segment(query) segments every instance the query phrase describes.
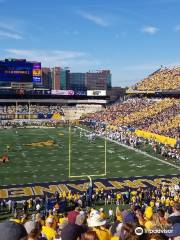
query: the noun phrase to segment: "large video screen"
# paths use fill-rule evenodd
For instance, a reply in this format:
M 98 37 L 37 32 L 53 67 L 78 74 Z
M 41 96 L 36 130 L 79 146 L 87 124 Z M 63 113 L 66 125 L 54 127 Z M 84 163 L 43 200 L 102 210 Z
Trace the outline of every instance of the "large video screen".
M 41 65 L 40 63 L 34 64 L 36 63 L 26 62 L 26 60 L 18 61 L 20 60 L 15 60 L 13 61 L 0 61 L 0 82 L 40 82 L 41 80 Z
M 32 71 L 33 78 L 33 82 L 36 83 L 41 83 L 41 63 L 40 63 L 36 62 L 38 63 L 33 63 L 33 73 Z

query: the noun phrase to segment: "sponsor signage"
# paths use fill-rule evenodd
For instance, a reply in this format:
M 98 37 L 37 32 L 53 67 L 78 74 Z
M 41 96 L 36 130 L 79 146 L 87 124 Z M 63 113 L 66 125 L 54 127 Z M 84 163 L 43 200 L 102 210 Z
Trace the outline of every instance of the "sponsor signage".
M 106 96 L 106 90 L 87 90 L 87 96 Z
M 74 95 L 74 91 L 72 90 L 51 90 L 51 94 L 54 95 L 69 95 L 67 96 L 71 95 Z

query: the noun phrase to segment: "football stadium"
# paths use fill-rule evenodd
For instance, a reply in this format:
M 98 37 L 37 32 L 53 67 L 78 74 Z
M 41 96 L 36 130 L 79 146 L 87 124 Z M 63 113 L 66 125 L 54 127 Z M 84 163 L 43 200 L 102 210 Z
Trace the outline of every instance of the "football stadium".
M 10 87 L 2 87 L 0 101 L 0 144 L 1 148 L 0 179 L 1 186 L 0 191 L 1 212 L 0 216 L 2 220 L 9 218 L 13 221 L 25 224 L 34 221 L 31 216 L 38 216 L 39 221 L 45 218 L 47 222 L 42 226 L 42 232 L 48 240 L 52 234 L 60 236 L 67 235 L 68 225 L 73 221 L 79 226 L 78 217 L 80 222 L 99 217 L 109 226 L 113 224 L 123 224 L 124 219 L 133 217 L 133 213 L 137 214 L 137 220 L 141 221 L 143 208 L 145 229 L 149 230 L 149 221 L 153 225 L 153 208 L 159 209 L 159 216 L 179 206 L 179 182 L 180 158 L 179 145 L 180 101 L 179 97 L 180 79 L 180 68 L 166 69 L 161 68 L 147 77 L 128 89 L 114 93 L 109 80 L 111 74 L 109 70 L 104 70 L 93 74 L 98 83 L 98 75 L 104 76 L 103 90 L 75 90 L 71 84 L 68 71 L 65 76 L 66 84 L 71 90 L 46 89 L 42 87 L 35 87 L 37 79 L 40 83 L 44 81 L 43 69 L 40 63 L 30 63 L 25 60 L 11 59 L 5 59 L 1 64 L 1 78 Z M 133 225 L 132 220 L 123 226 L 133 229 L 139 225 Z M 54 86 L 63 80 L 52 75 Z M 95 216 L 88 218 L 84 215 L 86 211 L 95 212 Z M 92 75 L 85 73 L 90 89 Z M 23 74 L 28 75 L 21 83 L 21 66 L 23 66 Z M 113 233 L 104 228 L 108 240 Z M 73 214 L 77 215 L 74 220 L 69 220 Z M 7 70 L 3 72 L 4 66 L 11 70 Z M 54 73 L 54 69 L 49 69 L 50 73 Z M 33 235 L 35 230 L 28 232 Z M 147 200 L 145 194 L 149 194 Z M 39 68 L 34 70 L 34 66 Z
M 0 207 L 0 240 L 180 240 L 180 74 L 179 47 L 180 21 L 179 14 L 180 4 L 179 0 L 123 1 L 82 0 L 26 1 L 0 0 Z

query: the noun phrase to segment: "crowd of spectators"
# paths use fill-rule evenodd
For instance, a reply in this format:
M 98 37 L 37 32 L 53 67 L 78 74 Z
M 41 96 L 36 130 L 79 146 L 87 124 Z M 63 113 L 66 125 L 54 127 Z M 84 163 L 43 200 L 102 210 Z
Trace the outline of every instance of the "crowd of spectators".
M 146 128 L 144 129 L 146 129 L 151 132 L 151 131 L 155 133 L 160 134 L 167 136 L 177 138 L 175 139 L 180 139 L 180 114 L 173 116 L 169 115 L 169 117 L 164 121 L 163 122 L 164 116 L 163 118 L 161 114 L 158 115 L 161 115 L 157 117 L 158 119 L 159 120 L 155 123 L 150 125 L 150 127 Z M 177 110 L 176 112 L 180 112 L 180 105 L 178 105 Z M 160 120 L 161 117 L 161 122 Z M 173 110 L 174 112 L 174 109 Z
M 128 126 L 133 127 L 137 129 L 146 130 L 151 132 L 160 134 L 178 139 L 180 138 L 180 123 L 179 119 L 180 115 L 180 100 L 172 98 L 159 99 L 149 98 L 132 98 L 123 102 L 112 105 L 108 107 L 102 111 L 94 113 L 95 114 L 90 114 L 82 118 L 85 121 L 93 121 L 105 123 L 107 125 L 113 125 L 118 127 L 123 126 Z
M 110 124 L 113 124 L 116 119 L 122 117 L 123 119 L 126 115 L 127 116 L 136 111 L 138 111 L 143 108 L 151 105 L 155 102 L 154 101 L 153 99 L 146 98 L 140 99 L 142 98 L 134 98 L 123 101 L 125 102 L 116 103 L 107 107 L 103 110 L 90 115 L 84 118 L 85 119 L 90 120 L 88 119 L 93 119 L 97 121 L 99 121 Z
M 166 90 L 176 90 L 180 89 L 180 67 L 175 67 L 171 69 L 167 68 L 162 68 L 137 83 L 134 88 L 136 90 L 143 91 L 147 91 Z
M 180 163 L 180 152 L 179 145 L 173 147 L 168 145 L 158 143 L 151 139 L 145 139 L 136 135 L 134 131 L 138 129 L 174 138 L 178 141 L 180 138 L 180 100 L 172 98 L 159 99 L 149 98 L 130 98 L 123 102 L 118 103 L 114 104 L 99 112 L 98 112 L 84 116 L 81 123 L 89 126 L 99 134 L 107 137 L 117 142 L 125 144 L 130 146 L 134 148 L 141 149 L 146 151 L 150 148 L 154 153 L 167 159 L 174 159 L 176 163 Z
M 78 118 L 83 115 L 86 115 L 82 118 L 86 121 L 91 121 L 102 122 L 108 125 L 113 125 L 118 127 L 123 126 L 129 126 L 133 127 L 137 129 L 146 130 L 157 134 L 161 134 L 165 136 L 176 138 L 178 140 L 180 137 L 180 113 L 180 99 L 168 98 L 161 99 L 157 98 L 130 98 L 123 102 L 111 105 L 100 111 L 101 108 L 84 106 L 74 107 L 73 110 L 68 107 L 63 109 L 62 105 L 43 105 L 31 104 L 30 106 L 26 104 L 9 105 L 0 106 L 0 115 L 15 115 L 22 114 L 29 115 L 27 114 L 42 115 L 40 114 L 46 115 L 55 113 L 59 113 L 64 116 L 68 119 L 74 118 Z
M 28 113 L 35 114 L 47 114 L 60 113 L 62 116 L 63 114 L 62 106 L 57 104 L 58 105 L 45 105 L 29 104 L 31 105 L 25 104 L 19 104 L 17 105 L 1 105 L 0 108 L 0 114 L 30 114 Z
M 37 127 L 38 128 L 43 127 L 41 128 L 48 127 L 53 127 L 65 126 L 63 125 L 68 123 L 64 121 L 55 121 L 51 120 L 47 119 L 49 120 L 19 120 L 18 121 L 14 120 L 9 121 L 9 120 L 0 121 L 0 128 L 29 128 L 33 127 L 33 128 Z
M 87 201 L 87 193 L 57 192 L 53 195 L 40 198 L 33 198 L 22 201 L 21 206 L 14 200 L 10 200 L 6 201 L 2 199 L 0 202 L 0 214 L 7 212 L 11 215 L 10 219 L 0 223 L 0 240 L 81 240 L 164 240 L 169 239 L 174 240 L 178 240 L 180 236 L 180 217 L 179 188 L 178 184 L 170 186 L 164 182 L 163 184 L 152 188 L 139 188 L 135 190 L 125 189 L 127 190 L 114 192 L 101 189 L 94 189 L 91 202 Z
M 175 164 L 180 164 L 180 150 L 179 145 L 177 146 L 172 146 L 159 143 L 154 140 L 150 139 L 146 139 L 142 137 L 138 137 L 132 130 L 132 132 L 128 130 L 128 129 L 124 127 L 120 127 L 117 129 L 105 129 L 102 125 L 96 126 L 98 125 L 94 126 L 90 126 L 97 134 L 98 135 L 109 138 L 110 140 L 115 141 L 118 143 L 124 144 L 127 146 L 134 148 L 138 150 L 147 152 L 156 156 L 161 157 L 166 160 L 173 160 Z

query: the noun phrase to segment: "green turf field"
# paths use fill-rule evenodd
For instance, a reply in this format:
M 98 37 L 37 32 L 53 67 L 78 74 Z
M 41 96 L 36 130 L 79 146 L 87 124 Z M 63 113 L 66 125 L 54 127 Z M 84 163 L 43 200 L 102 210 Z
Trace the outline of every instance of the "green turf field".
M 69 179 L 69 127 L 62 128 L 36 129 L 8 129 L 0 130 L 0 152 L 1 156 L 5 151 L 8 144 L 10 146 L 9 155 L 10 160 L 7 164 L 0 163 L 0 185 L 17 184 L 44 182 L 67 180 Z M 179 170 L 176 168 L 144 155 L 111 142 L 107 141 L 107 149 L 106 153 L 107 165 L 107 177 L 119 177 L 140 176 L 155 175 L 178 174 Z M 78 129 L 75 133 L 73 128 L 71 134 L 70 161 L 71 175 L 75 176 L 88 175 L 101 175 L 105 172 L 105 141 L 98 137 L 94 142 L 90 143 L 85 135 L 80 139 L 80 130 Z

